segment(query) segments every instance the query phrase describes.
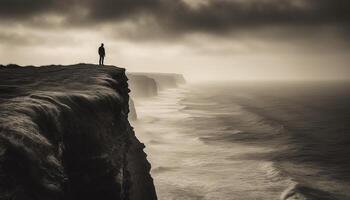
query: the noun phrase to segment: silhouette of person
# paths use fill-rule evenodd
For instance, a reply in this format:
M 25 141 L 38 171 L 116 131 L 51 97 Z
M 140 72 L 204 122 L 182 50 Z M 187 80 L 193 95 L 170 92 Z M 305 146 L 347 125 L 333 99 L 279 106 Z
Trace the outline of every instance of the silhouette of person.
M 105 53 L 104 45 L 102 42 L 101 45 L 98 50 L 99 56 L 100 56 L 99 61 L 99 65 L 104 65 L 104 61 Z

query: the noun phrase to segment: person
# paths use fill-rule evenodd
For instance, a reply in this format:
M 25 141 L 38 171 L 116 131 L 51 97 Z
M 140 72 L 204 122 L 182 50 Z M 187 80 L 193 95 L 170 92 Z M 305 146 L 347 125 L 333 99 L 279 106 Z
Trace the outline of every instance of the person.
M 104 61 L 105 53 L 104 45 L 102 42 L 101 45 L 98 50 L 99 55 L 100 57 L 99 61 L 99 65 L 104 65 Z

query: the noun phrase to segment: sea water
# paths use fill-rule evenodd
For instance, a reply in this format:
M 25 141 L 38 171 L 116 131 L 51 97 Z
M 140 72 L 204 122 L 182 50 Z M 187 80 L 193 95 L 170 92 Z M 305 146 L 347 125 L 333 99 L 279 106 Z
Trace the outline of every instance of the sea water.
M 152 173 L 159 200 L 261 200 L 296 199 L 350 199 L 350 92 L 349 82 L 249 82 L 229 82 L 198 84 L 190 84 L 178 88 L 161 91 L 157 97 L 136 101 L 138 119 L 134 124 L 138 138 L 147 146 L 145 150 L 152 165 Z

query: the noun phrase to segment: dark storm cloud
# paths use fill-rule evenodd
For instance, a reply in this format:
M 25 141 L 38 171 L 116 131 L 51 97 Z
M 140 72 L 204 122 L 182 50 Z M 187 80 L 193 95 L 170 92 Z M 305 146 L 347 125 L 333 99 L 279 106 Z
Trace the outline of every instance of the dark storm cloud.
M 198 9 L 192 9 L 182 3 L 177 4 L 177 9 L 173 10 L 169 9 L 168 20 L 169 24 L 179 29 L 188 30 L 219 31 L 224 31 L 244 28 L 266 26 L 286 26 L 305 25 L 309 26 L 328 25 L 344 25 L 348 23 L 350 18 L 350 1 L 338 0 L 308 0 L 306 5 L 295 5 L 295 1 L 277 0 L 269 1 L 258 1 L 242 3 L 235 1 L 215 1 Z M 163 16 L 167 16 L 165 12 Z
M 32 16 L 48 12 L 50 10 L 51 12 L 51 10 L 56 7 L 54 5 L 56 4 L 55 0 L 1 0 L 0 5 L 0 16 L 3 20 L 5 19 L 14 18 L 18 19 Z
M 187 32 L 195 31 L 206 32 L 226 32 L 248 28 L 276 26 L 334 26 L 346 29 L 349 28 L 350 14 L 350 1 L 346 0 L 250 0 L 243 1 L 227 0 L 214 0 L 195 8 L 180 0 L 2 0 L 0 6 L 0 15 L 2 20 L 18 20 L 14 22 L 22 22 L 36 16 L 43 16 L 49 13 L 65 17 L 65 24 L 77 26 L 102 24 L 107 23 L 117 23 L 122 20 L 136 21 L 145 17 L 152 19 L 152 22 L 156 24 L 158 28 L 164 31 Z
M 88 16 L 84 15 L 84 18 L 79 20 L 84 20 L 92 23 L 113 20 L 126 16 L 131 17 L 140 13 L 145 10 L 149 11 L 155 9 L 160 1 L 156 0 L 87 0 L 1 0 L 0 5 L 0 15 L 2 20 L 25 20 L 32 17 L 42 16 L 46 14 L 55 14 L 70 18 L 68 21 L 71 20 L 75 21 L 75 17 L 80 15 L 81 12 L 87 12 Z
M 142 14 L 146 13 L 150 14 L 153 11 L 158 10 L 160 4 L 160 0 L 116 0 L 88 0 L 84 7 L 88 8 L 89 12 L 89 19 L 96 21 L 106 21 L 113 20 L 126 17 L 131 17 Z

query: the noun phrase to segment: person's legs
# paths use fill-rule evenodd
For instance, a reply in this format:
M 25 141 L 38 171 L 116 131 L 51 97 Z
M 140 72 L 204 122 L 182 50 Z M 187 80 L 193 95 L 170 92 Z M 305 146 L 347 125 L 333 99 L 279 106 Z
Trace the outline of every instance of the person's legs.
M 102 56 L 100 56 L 99 61 L 99 65 L 102 65 Z
M 102 65 L 104 65 L 104 56 L 102 56 Z

